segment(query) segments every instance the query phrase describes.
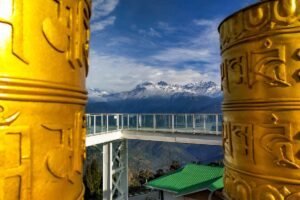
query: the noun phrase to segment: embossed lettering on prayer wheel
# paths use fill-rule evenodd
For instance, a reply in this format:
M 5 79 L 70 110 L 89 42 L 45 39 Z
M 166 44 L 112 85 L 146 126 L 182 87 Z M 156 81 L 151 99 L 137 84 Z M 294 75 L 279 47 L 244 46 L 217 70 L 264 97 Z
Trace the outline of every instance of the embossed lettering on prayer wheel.
M 271 0 L 261 2 L 235 13 L 223 21 L 219 28 L 221 42 L 222 62 L 221 66 L 222 84 L 224 95 L 223 110 L 224 114 L 223 131 L 223 141 L 225 156 L 224 192 L 228 199 L 259 200 L 273 199 L 280 200 L 300 199 L 300 91 L 300 0 Z
M 85 87 L 85 79 L 88 69 L 89 21 L 91 14 L 91 0 L 0 0 L 0 175 L 0 199 L 11 200 L 20 199 L 24 200 L 35 199 L 51 200 L 56 199 L 83 199 L 84 189 L 82 182 L 82 165 L 85 158 L 85 129 L 84 108 L 87 98 Z

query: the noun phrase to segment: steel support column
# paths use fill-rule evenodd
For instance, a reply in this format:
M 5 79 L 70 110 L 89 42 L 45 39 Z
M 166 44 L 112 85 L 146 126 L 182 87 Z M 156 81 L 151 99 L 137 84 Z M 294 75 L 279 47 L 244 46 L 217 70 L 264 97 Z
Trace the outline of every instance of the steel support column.
M 126 139 L 121 141 L 117 141 L 109 143 L 103 145 L 103 199 L 106 200 L 118 199 L 119 200 L 128 200 L 128 144 Z

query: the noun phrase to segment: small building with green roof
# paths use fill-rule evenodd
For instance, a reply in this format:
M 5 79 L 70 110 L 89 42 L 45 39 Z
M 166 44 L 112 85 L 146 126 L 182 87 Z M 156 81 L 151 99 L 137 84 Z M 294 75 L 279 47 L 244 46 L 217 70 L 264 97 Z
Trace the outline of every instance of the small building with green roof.
M 224 170 L 223 167 L 217 167 L 204 165 L 192 164 L 187 164 L 185 167 L 153 180 L 147 183 L 146 187 L 159 190 L 161 191 L 161 200 L 168 200 L 198 199 L 207 199 L 211 196 L 213 192 L 221 189 L 224 187 L 223 182 L 223 174 Z

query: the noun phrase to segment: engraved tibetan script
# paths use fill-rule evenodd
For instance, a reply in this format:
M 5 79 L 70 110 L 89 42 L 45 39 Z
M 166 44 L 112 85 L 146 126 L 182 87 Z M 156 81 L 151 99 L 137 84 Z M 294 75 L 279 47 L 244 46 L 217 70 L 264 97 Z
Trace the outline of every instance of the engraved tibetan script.
M 222 90 L 227 90 L 230 94 L 232 84 L 240 85 L 243 84 L 247 84 L 247 59 L 246 55 L 241 55 L 239 56 L 227 58 L 225 59 L 221 66 L 221 74 L 222 86 Z
M 255 164 L 254 154 L 253 129 L 253 125 L 251 124 L 231 123 L 231 128 L 233 143 L 238 145 L 235 146 L 236 149 L 234 150 L 237 154 L 237 159 L 245 159 L 245 158 L 249 161 Z
M 25 63 L 28 63 L 26 59 L 24 48 L 24 34 L 23 13 L 23 4 L 24 4 L 22 0 L 0 0 L 0 23 L 7 24 L 11 26 L 12 34 L 11 32 L 12 53 L 21 60 Z M 1 28 L 0 30 L 0 36 L 3 36 L 3 32 L 1 35 Z
M 296 169 L 300 169 L 300 166 L 295 162 L 295 158 L 294 154 L 295 154 L 293 145 L 292 140 L 290 124 L 279 124 L 275 123 L 277 124 L 264 124 L 259 126 L 262 128 L 264 133 L 265 131 L 265 135 L 261 138 L 260 142 L 262 147 L 275 158 L 274 162 L 277 166 L 284 167 L 292 168 Z
M 233 157 L 233 152 L 232 139 L 230 123 L 228 122 L 223 122 L 223 145 L 224 151 L 227 155 L 231 155 L 229 156 Z
M 0 199 L 11 199 L 30 200 L 30 168 L 30 135 L 28 126 L 11 126 L 11 124 L 18 118 L 19 114 L 18 112 L 7 117 L 5 117 L 1 111 L 0 115 L 0 168 L 2 173 L 0 175 Z M 3 107 L 2 111 L 4 111 Z
M 60 141 L 59 147 L 49 152 L 47 157 L 47 161 L 46 161 L 48 168 L 52 175 L 59 179 L 63 178 L 67 178 L 67 180 L 71 183 L 75 182 L 74 181 L 75 172 L 81 174 L 82 172 L 83 162 L 85 158 L 85 123 L 83 113 L 79 112 L 75 114 L 74 124 L 54 124 L 48 123 L 41 126 L 50 131 L 57 132 L 59 133 Z
M 90 0 L 51 0 L 58 4 L 57 14 L 57 18 L 46 18 L 43 23 L 43 32 L 49 44 L 57 51 L 62 53 L 66 53 L 67 59 L 73 69 L 77 67 L 85 67 L 88 71 L 88 50 L 90 30 L 89 25 L 89 21 L 91 14 L 90 8 L 91 4 Z
M 273 48 L 269 48 L 251 52 L 250 55 L 251 68 L 249 68 L 250 87 L 255 84 L 255 83 L 261 79 L 267 84 L 271 86 L 283 86 L 287 87 L 292 85 L 291 84 L 287 82 L 286 73 L 286 68 L 285 61 L 286 63 L 285 52 L 285 48 L 286 47 L 282 46 L 281 47 Z M 265 45 L 271 45 L 271 41 L 267 40 Z
M 245 85 L 251 89 L 257 82 L 264 83 L 272 87 L 287 87 L 291 86 L 287 79 L 286 61 L 285 54 L 285 46 L 278 46 L 271 49 L 272 41 L 266 39 L 265 44 L 265 48 L 238 55 L 226 57 L 223 62 L 221 66 L 221 78 L 222 90 L 226 91 L 229 93 L 234 90 L 234 87 L 239 86 Z

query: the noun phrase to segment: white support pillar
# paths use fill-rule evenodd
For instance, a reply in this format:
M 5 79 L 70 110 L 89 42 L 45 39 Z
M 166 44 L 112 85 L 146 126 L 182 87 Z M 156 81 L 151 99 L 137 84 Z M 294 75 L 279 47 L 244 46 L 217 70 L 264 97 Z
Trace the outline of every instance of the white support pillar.
M 124 115 L 123 114 L 119 116 L 121 116 L 121 128 L 123 131 L 124 127 Z
M 103 145 L 103 200 L 112 200 L 113 198 L 112 176 L 112 169 L 113 165 L 112 158 L 112 143 L 108 143 Z
M 187 118 L 187 114 L 185 114 L 185 126 L 186 130 L 188 127 Z

